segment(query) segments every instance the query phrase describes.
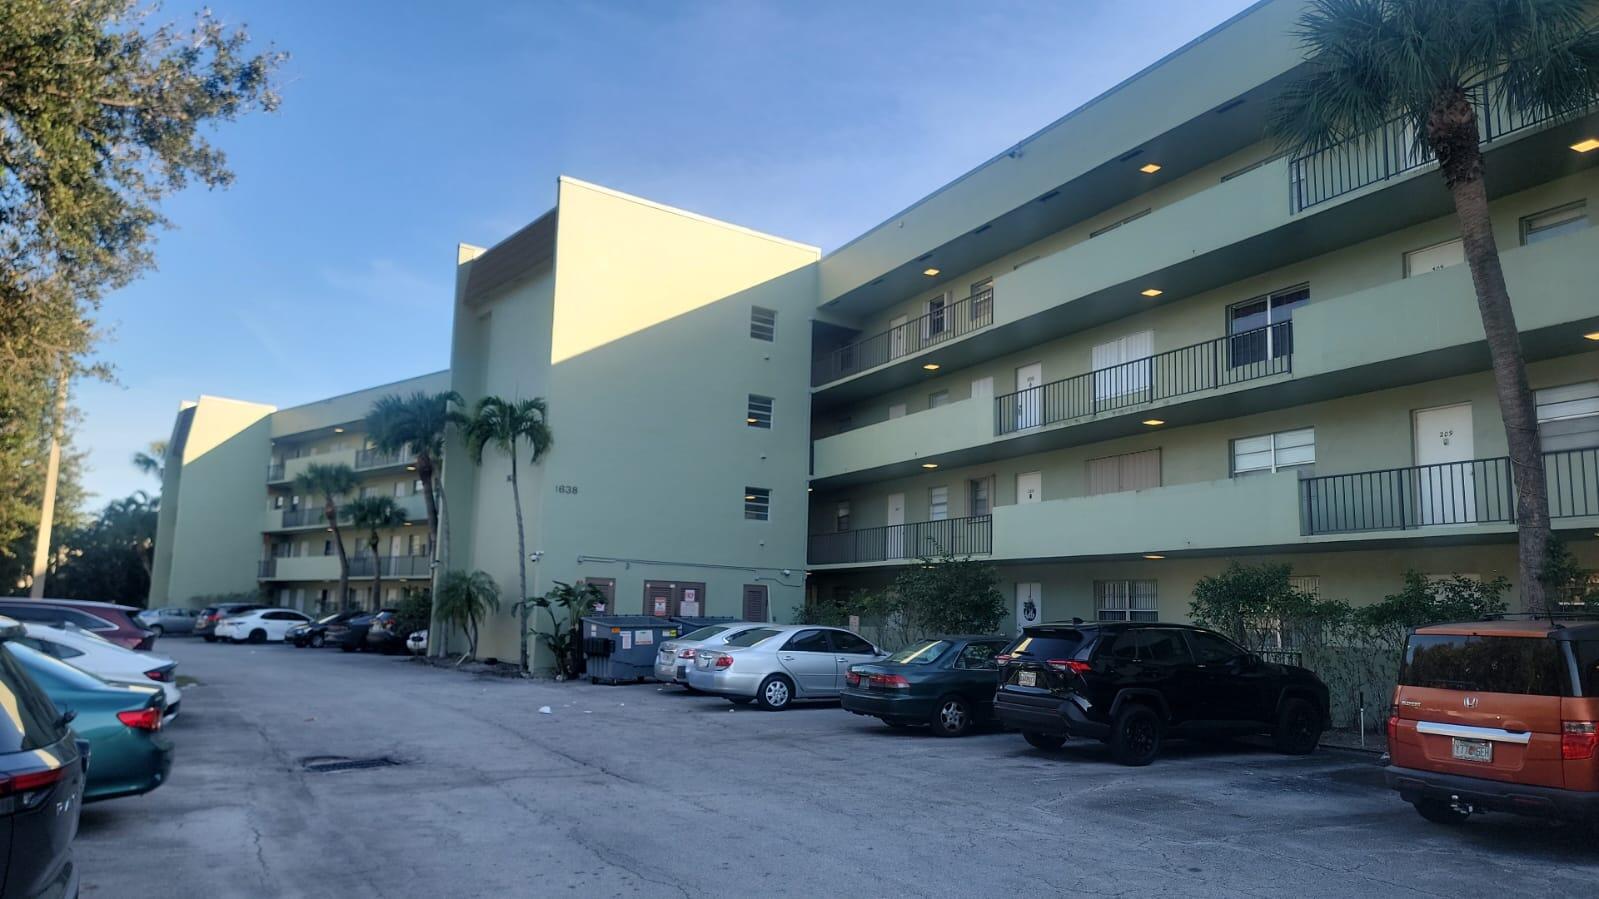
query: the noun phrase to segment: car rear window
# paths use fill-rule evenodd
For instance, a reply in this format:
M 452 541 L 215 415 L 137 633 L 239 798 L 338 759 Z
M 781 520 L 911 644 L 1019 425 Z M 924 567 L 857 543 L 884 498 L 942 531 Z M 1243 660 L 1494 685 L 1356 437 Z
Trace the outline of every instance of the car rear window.
M 61 716 L 49 699 L 11 654 L 9 645 L 0 646 L 0 713 L 0 753 L 9 753 L 41 749 L 58 741 L 64 733 L 57 723 Z
M 771 628 L 756 628 L 738 635 L 726 641 L 726 646 L 749 647 L 777 635 L 782 632 Z
M 687 641 L 697 641 L 706 640 L 729 629 L 729 627 L 724 625 L 712 625 L 699 628 L 684 635 L 680 639 Z
M 920 641 L 910 645 L 891 655 L 887 661 L 903 664 L 929 664 L 937 660 L 952 644 L 948 641 Z
M 1007 647 L 1004 654 L 1009 656 L 1033 659 L 1068 659 L 1073 657 L 1085 641 L 1085 636 L 1082 631 L 1074 629 L 1028 629 Z
M 1418 635 L 1408 641 L 1399 683 L 1408 686 L 1476 692 L 1556 696 L 1570 692 L 1562 674 L 1561 654 L 1557 642 L 1547 638 L 1456 635 Z

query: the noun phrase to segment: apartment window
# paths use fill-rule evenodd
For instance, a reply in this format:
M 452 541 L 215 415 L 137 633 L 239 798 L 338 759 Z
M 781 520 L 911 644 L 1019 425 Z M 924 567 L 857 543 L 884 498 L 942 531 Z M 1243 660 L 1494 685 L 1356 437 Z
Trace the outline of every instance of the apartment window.
M 940 295 L 931 299 L 927 303 L 927 311 L 924 328 L 924 336 L 933 337 L 943 334 L 946 329 L 946 315 L 947 295 Z
M 393 496 L 400 499 L 406 495 L 406 483 L 402 481 L 396 481 L 393 486 Z
M 1110 580 L 1094 582 L 1097 618 L 1102 621 L 1158 621 L 1157 584 L 1156 580 Z
M 969 511 L 970 516 L 986 516 L 992 514 L 993 477 L 969 480 L 968 487 Z
M 772 424 L 773 408 L 774 400 L 770 397 L 748 394 L 746 424 L 750 428 L 770 429 Z
M 1228 306 L 1227 314 L 1230 366 L 1236 368 L 1291 354 L 1292 350 L 1291 328 L 1286 325 L 1292 320 L 1293 311 L 1309 302 L 1310 292 L 1308 285 L 1299 285 Z
M 777 315 L 776 311 L 757 306 L 752 308 L 751 314 L 750 333 L 751 338 L 770 342 L 775 340 L 775 324 Z
M 744 503 L 745 519 L 764 521 L 769 519 L 770 497 L 770 488 L 746 487 L 744 494 Z
M 1540 437 L 1544 452 L 1599 447 L 1599 380 L 1537 390 L 1534 392 Z
M 935 409 L 948 404 L 950 401 L 950 394 L 947 389 L 933 392 L 929 394 L 928 405 L 928 409 Z
M 938 521 L 948 519 L 948 490 L 947 486 L 929 488 L 929 520 Z
M 835 514 L 835 530 L 838 532 L 848 532 L 851 528 L 851 505 L 848 501 L 838 503 Z
M 1147 360 L 1153 355 L 1153 331 L 1145 330 L 1093 346 L 1091 354 L 1095 401 L 1102 401 L 1138 393 L 1150 388 L 1150 365 Z M 1032 399 L 1031 403 L 1036 405 L 1039 399 Z
M 335 554 L 334 545 L 333 540 L 325 540 L 324 543 L 322 555 L 325 556 L 331 556 Z
M 971 320 L 975 322 L 990 320 L 992 312 L 993 287 L 992 278 L 986 278 L 972 284 L 970 293 L 969 314 Z
M 1465 262 L 1462 240 L 1458 237 L 1447 241 L 1404 253 L 1404 277 L 1408 278 L 1421 274 L 1441 270 Z
M 1523 218 L 1520 223 L 1521 244 L 1526 245 L 1586 228 L 1588 224 L 1585 201 L 1579 201 L 1558 208 L 1542 212 Z
M 1274 472 L 1284 468 L 1313 464 L 1315 460 L 1315 447 L 1314 428 L 1305 428 L 1251 437 L 1232 440 L 1232 472 L 1234 476 L 1263 472 Z
M 275 511 L 284 508 L 285 498 L 283 495 L 274 495 L 272 498 L 272 507 Z
M 416 478 L 412 484 L 412 494 L 415 495 L 422 494 L 425 489 L 424 481 L 420 478 Z
M 1161 450 L 1155 449 L 1139 452 L 1092 459 L 1087 462 L 1088 495 L 1094 495 L 1159 487 L 1161 483 Z

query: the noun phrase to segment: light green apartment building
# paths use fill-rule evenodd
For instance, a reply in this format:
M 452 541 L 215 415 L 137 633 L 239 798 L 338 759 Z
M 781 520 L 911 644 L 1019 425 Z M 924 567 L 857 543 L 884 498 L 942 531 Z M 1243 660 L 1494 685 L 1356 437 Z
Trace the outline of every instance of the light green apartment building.
M 428 376 L 465 396 L 546 397 L 556 446 L 540 466 L 521 469 L 533 593 L 578 580 L 601 585 L 616 611 L 788 618 L 808 597 L 883 583 L 918 556 L 947 550 L 994 561 L 1021 617 L 1183 618 L 1195 580 L 1232 560 L 1285 560 L 1320 595 L 1365 602 L 1395 591 L 1405 570 L 1515 577 L 1510 475 L 1482 330 L 1441 179 L 1402 134 L 1380 134 L 1303 158 L 1281 156 L 1263 136 L 1266 111 L 1302 59 L 1289 30 L 1301 4 L 1276 0 L 1252 8 L 824 257 L 807 247 L 564 178 L 553 209 L 489 249 L 459 249 L 449 374 Z M 1571 149 L 1599 132 L 1599 114 L 1557 124 L 1519 119 L 1489 105 L 1485 155 L 1497 234 L 1537 397 L 1556 526 L 1585 566 L 1599 564 L 1599 237 L 1587 204 L 1599 202 L 1599 155 Z M 358 407 L 391 386 L 328 401 L 340 409 L 324 418 L 207 398 L 180 413 L 182 465 L 169 465 L 153 601 L 260 583 L 304 603 L 327 586 L 314 543 L 269 520 L 239 529 L 233 509 L 269 516 L 283 490 L 260 474 L 292 444 L 359 454 Z M 506 460 L 491 451 L 479 467 L 452 446 L 446 457 L 451 567 L 484 569 L 514 593 L 517 557 Z M 512 655 L 516 638 L 508 618 L 488 638 L 485 654 Z

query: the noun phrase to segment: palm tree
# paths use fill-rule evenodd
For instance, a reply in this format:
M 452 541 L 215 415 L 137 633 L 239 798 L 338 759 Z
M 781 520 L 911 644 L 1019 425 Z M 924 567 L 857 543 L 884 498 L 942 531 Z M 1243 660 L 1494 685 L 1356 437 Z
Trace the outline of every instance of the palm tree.
M 323 514 L 333 535 L 340 571 L 338 590 L 338 604 L 341 609 L 348 607 L 349 560 L 343 543 L 339 522 L 338 498 L 354 492 L 358 485 L 358 478 L 353 469 L 346 465 L 327 465 L 313 462 L 295 477 L 294 486 L 310 495 L 320 495 L 323 500 Z
M 500 589 L 491 576 L 481 571 L 466 572 L 457 570 L 445 573 L 440 579 L 437 614 L 443 624 L 460 628 L 467 636 L 469 643 L 468 657 L 476 657 L 478 642 L 478 622 L 492 612 L 497 611 L 500 604 Z
M 133 454 L 132 463 L 138 470 L 145 474 L 151 475 L 159 481 L 163 479 L 164 473 L 165 458 L 167 453 L 167 442 L 163 440 L 151 441 L 147 446 L 147 451 L 140 451 Z
M 1599 91 L 1599 39 L 1588 27 L 1599 7 L 1595 0 L 1313 0 L 1295 29 L 1307 52 L 1306 69 L 1286 89 L 1272 116 L 1272 128 L 1283 148 L 1303 155 L 1394 124 L 1415 137 L 1416 148 L 1433 153 L 1452 198 L 1490 354 L 1515 484 L 1519 550 L 1518 574 L 1525 606 L 1536 612 L 1546 608 L 1545 569 L 1551 530 L 1540 439 L 1519 336 L 1490 221 L 1476 109 L 1491 103 L 1527 120 L 1568 117 L 1588 108 Z
M 103 532 L 112 544 L 126 548 L 135 553 L 148 579 L 152 571 L 160 498 L 151 496 L 144 491 L 138 490 L 128 497 L 109 502 L 93 527 Z
M 484 447 L 493 445 L 510 457 L 510 478 L 516 522 L 518 547 L 520 636 L 519 642 L 520 664 L 524 672 L 529 669 L 528 632 L 530 611 L 526 572 L 527 558 L 524 523 L 518 478 L 519 445 L 524 441 L 531 448 L 531 464 L 538 464 L 552 446 L 553 436 L 546 423 L 547 408 L 543 398 L 510 401 L 494 396 L 486 396 L 480 399 L 470 414 L 452 413 L 452 420 L 459 424 L 474 462 L 481 464 Z
M 357 529 L 364 529 L 368 532 L 366 541 L 372 559 L 374 580 L 372 610 L 381 609 L 382 595 L 382 563 L 379 551 L 381 541 L 380 530 L 384 528 L 402 527 L 408 519 L 406 512 L 388 496 L 368 496 L 358 498 L 345 505 L 343 513 Z

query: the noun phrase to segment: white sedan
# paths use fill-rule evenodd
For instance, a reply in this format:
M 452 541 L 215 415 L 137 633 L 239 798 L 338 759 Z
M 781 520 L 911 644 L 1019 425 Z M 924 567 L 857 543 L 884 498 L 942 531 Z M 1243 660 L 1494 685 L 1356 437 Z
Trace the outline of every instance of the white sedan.
M 94 633 L 71 626 L 64 628 L 34 623 L 25 623 L 26 636 L 18 641 L 39 651 L 113 683 L 161 687 L 166 696 L 167 721 L 176 716 L 182 693 L 176 683 L 176 662 L 170 658 L 149 652 L 130 650 L 109 642 Z
M 289 629 L 313 621 L 310 617 L 293 609 L 275 608 L 264 608 L 249 611 L 223 619 L 217 623 L 214 633 L 217 638 L 234 642 L 260 643 L 270 641 L 283 642 Z

